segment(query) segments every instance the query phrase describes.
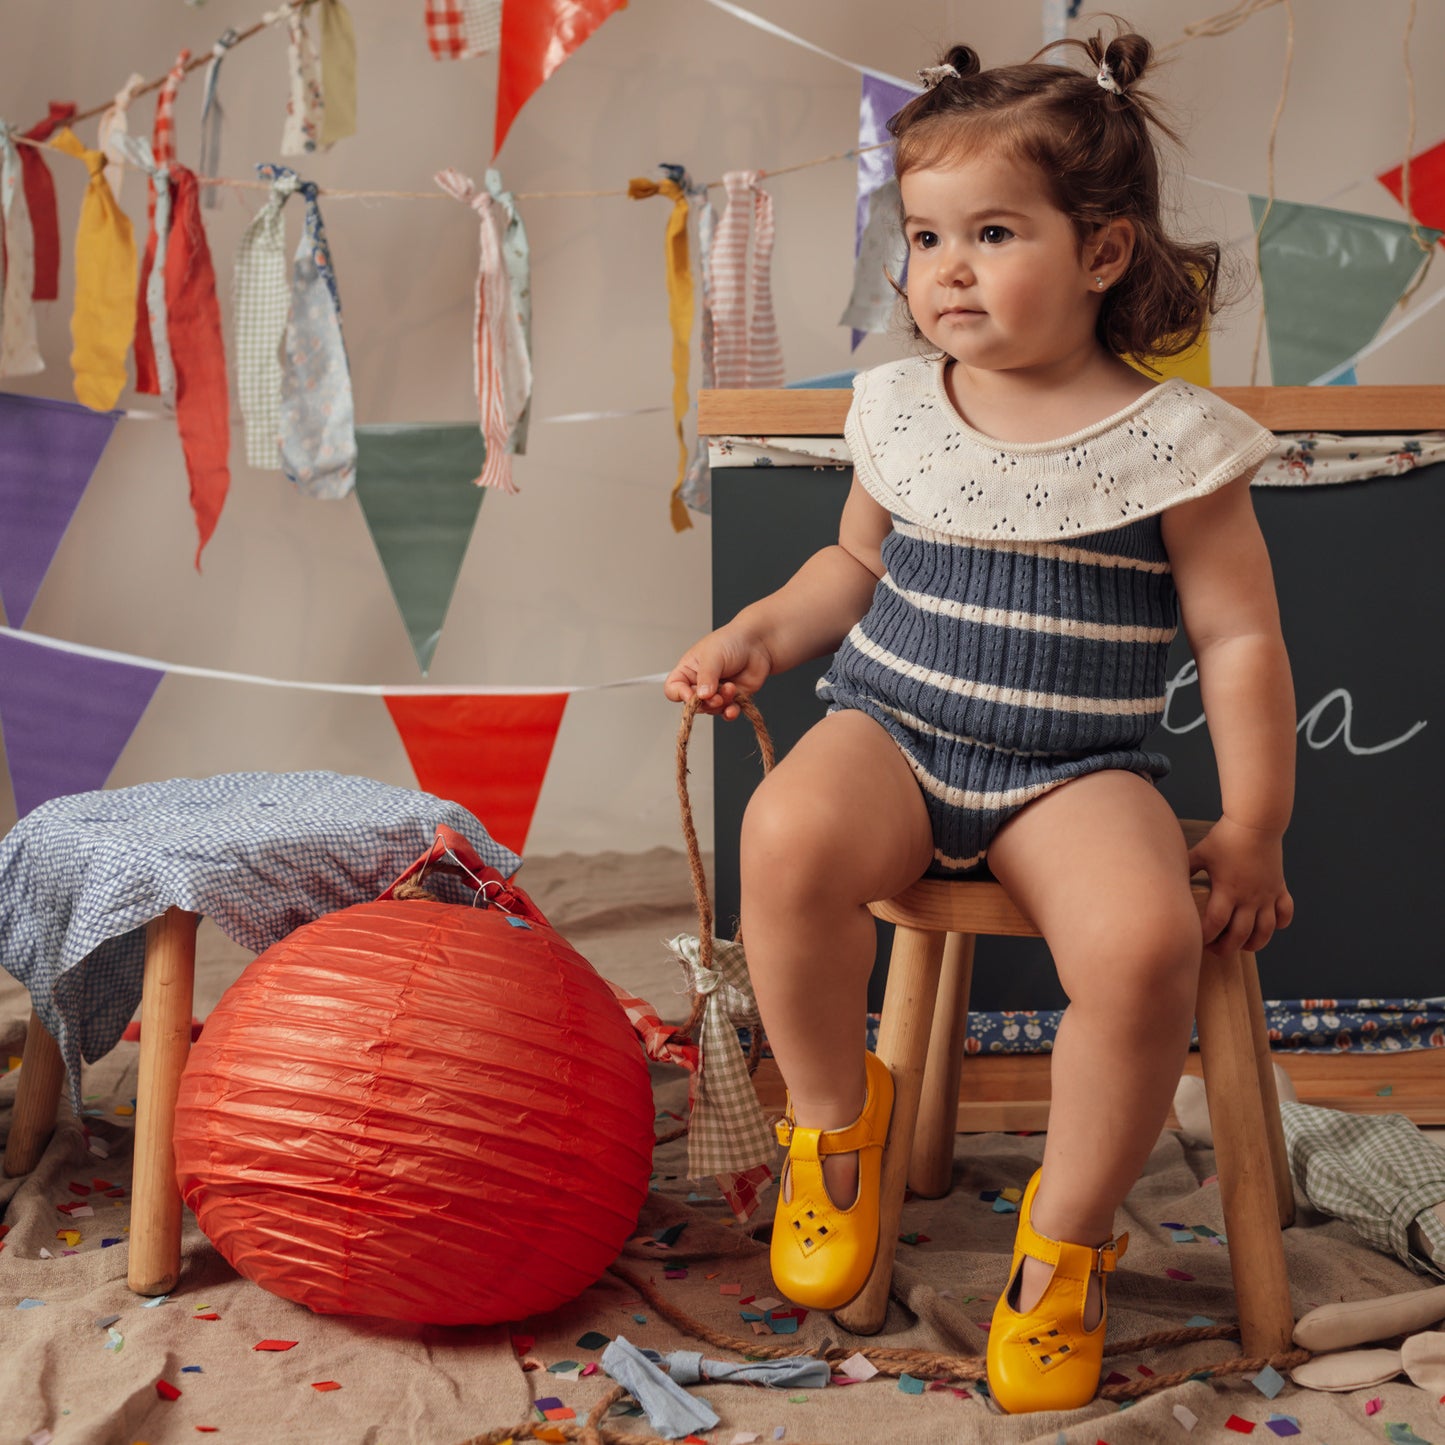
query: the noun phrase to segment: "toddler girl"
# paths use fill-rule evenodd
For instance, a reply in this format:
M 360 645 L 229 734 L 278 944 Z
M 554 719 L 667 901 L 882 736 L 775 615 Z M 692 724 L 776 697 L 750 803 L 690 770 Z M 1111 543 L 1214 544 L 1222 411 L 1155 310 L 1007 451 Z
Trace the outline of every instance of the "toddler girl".
M 1174 356 L 1194 344 L 1214 306 L 1219 247 L 1174 241 L 1161 223 L 1154 132 L 1165 130 L 1138 85 L 1152 52 L 1139 35 L 1082 41 L 1090 71 L 1037 61 L 984 71 L 970 48 L 956 46 L 891 124 L 908 247 L 906 298 L 924 353 L 859 375 L 845 431 L 856 469 L 836 544 L 813 555 L 785 585 L 691 647 L 667 678 L 666 694 L 730 719 L 770 674 L 835 653 L 817 691 L 830 708 L 755 792 L 741 834 L 742 922 L 759 1009 L 791 1099 L 779 1138 L 790 1145 L 770 1248 L 776 1286 L 800 1304 L 836 1309 L 862 1289 L 876 1254 L 879 1164 L 894 1092 L 886 1067 L 858 1046 L 875 935 L 866 903 L 896 894 L 924 874 L 964 876 L 984 863 L 1044 934 L 1069 1001 L 1057 1035 L 1045 1160 L 1024 1193 L 1010 1279 L 996 1307 L 987 1350 L 991 1393 L 1006 1411 L 1074 1407 L 1096 1393 L 1106 1311 L 1101 1279 L 1121 1253 L 1112 1222 L 1161 1131 L 1189 1042 L 1202 940 L 1188 876 L 1204 868 L 1212 880 L 1202 939 L 1213 950 L 1260 949 L 1292 916 L 1281 852 L 1293 789 L 1294 704 L 1267 553 L 1252 510 L 1248 480 L 1271 447 L 1271 435 L 1208 392 L 1175 379 L 1157 385 L 1121 358 Z M 1222 818 L 1192 854 L 1154 781 L 1169 764 L 1142 744 L 1163 713 L 1166 653 L 1181 616 L 1197 666 L 1222 788 Z M 1046 1352 L 1029 1341 L 1057 1329 Z

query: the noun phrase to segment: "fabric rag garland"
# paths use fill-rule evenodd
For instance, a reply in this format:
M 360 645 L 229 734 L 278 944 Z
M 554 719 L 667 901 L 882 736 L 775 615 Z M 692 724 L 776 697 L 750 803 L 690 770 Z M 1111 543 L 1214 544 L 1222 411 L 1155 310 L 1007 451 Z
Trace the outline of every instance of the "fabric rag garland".
M 100 150 L 88 150 L 68 127 L 57 135 L 52 144 L 84 162 L 91 176 L 81 204 L 75 244 L 75 294 L 72 321 L 74 388 L 78 400 L 95 411 L 111 410 L 127 382 L 126 358 L 136 326 L 136 253 L 132 223 L 118 205 L 105 177 L 106 159 Z
M 707 389 L 715 385 L 714 359 L 713 290 L 712 256 L 718 219 L 717 211 L 710 199 L 707 186 L 693 182 L 681 165 L 664 164 L 663 168 L 696 206 L 699 261 L 698 270 L 701 292 L 700 363 L 702 388 Z M 686 506 L 703 514 L 709 514 L 711 506 L 711 486 L 708 438 L 698 435 L 684 478 L 680 495 Z
M 343 498 L 354 488 L 357 451 L 349 364 L 343 338 L 339 294 L 314 182 L 304 181 L 297 188 L 306 201 L 305 230 L 293 261 L 290 306 L 284 334 L 282 383 L 279 413 L 279 448 L 282 471 L 304 495 L 327 500 Z
M 157 289 L 151 286 L 152 271 L 158 266 L 164 269 L 168 231 L 161 231 L 161 190 L 167 188 L 156 180 L 163 169 L 168 179 L 176 159 L 174 110 L 191 52 L 182 48 L 158 92 L 150 149 L 152 157 L 148 207 L 148 233 L 140 271 L 135 330 L 135 389 L 142 394 L 168 396 L 174 391 L 174 377 L 167 361 L 164 366 L 153 341 L 157 335 L 164 341 L 167 333 L 163 316 L 158 326 L 153 324 L 149 313 L 153 294 L 165 295 L 163 281 Z
M 711 255 L 713 300 L 712 311 L 715 385 L 720 388 L 771 388 L 783 385 L 784 369 L 771 298 L 770 267 L 775 231 L 772 197 L 759 184 L 759 171 L 730 171 L 723 176 L 729 203 L 717 231 Z
M 438 60 L 471 58 L 497 50 L 500 44 L 502 0 L 427 0 L 425 8 L 425 24 L 428 44 L 433 58 Z
M 498 171 L 486 172 L 486 188 L 479 191 L 471 179 L 450 168 L 436 173 L 435 182 L 447 193 L 472 207 L 480 218 L 480 263 L 477 283 L 474 334 L 474 381 L 486 449 L 483 470 L 476 483 L 514 493 L 518 490 L 512 478 L 510 456 L 524 451 L 526 422 L 533 380 L 530 353 L 530 298 L 527 236 L 511 194 L 503 189 Z
M 324 108 L 318 144 L 324 149 L 356 132 L 356 41 L 351 17 L 341 0 L 320 0 L 320 27 L 321 75 L 324 88 Z
M 153 388 L 136 387 L 165 397 L 174 396 L 175 374 L 168 338 L 165 270 L 171 219 L 171 172 L 168 164 L 157 162 L 150 146 L 143 138 L 125 134 L 112 137 L 112 142 L 123 158 L 148 176 L 152 201 L 151 221 L 146 250 L 148 264 L 142 267 L 143 278 L 137 313 L 137 370 L 140 371 L 141 329 L 146 329 L 147 379 L 154 382 Z
M 42 150 L 35 146 L 25 146 L 20 149 L 27 209 L 31 220 L 34 250 L 34 284 L 32 296 L 35 301 L 58 299 L 60 249 L 59 244 L 59 225 L 54 183 Z M 26 138 L 39 142 L 48 141 L 58 129 L 68 125 L 79 109 L 74 102 L 50 102 L 49 115 L 25 132 Z
M 146 84 L 146 78 L 138 72 L 133 72 L 121 90 L 117 92 L 111 105 L 104 112 L 99 122 L 97 144 L 110 163 L 105 174 L 115 196 L 119 201 L 125 170 L 124 156 L 118 145 L 119 138 L 129 133 L 129 108 L 138 90 Z
M 38 349 L 32 292 L 34 283 L 34 246 L 15 128 L 0 119 L 0 255 L 3 259 L 3 285 L 0 289 L 0 376 L 30 375 L 42 371 L 45 365 Z
M 259 164 L 258 175 L 272 184 L 269 198 L 244 231 L 238 246 L 233 278 L 237 391 L 245 426 L 245 448 L 248 463 L 259 470 L 280 470 L 282 466 L 278 443 L 282 381 L 281 344 L 285 332 L 289 298 L 283 210 L 286 201 L 301 185 L 299 176 L 287 166 Z
M 688 252 L 687 228 L 689 208 L 687 197 L 681 186 L 671 178 L 658 181 L 647 178 L 634 178 L 629 181 L 628 197 L 635 200 L 661 195 L 673 202 L 665 234 L 665 260 L 670 323 L 672 331 L 673 411 L 679 449 L 679 465 L 670 500 L 671 521 L 675 531 L 685 530 L 693 525 L 681 494 L 689 459 L 682 423 L 689 410 L 688 385 L 690 338 L 693 315 L 693 288 Z
M 898 303 L 897 293 L 889 283 L 890 276 L 901 283 L 907 259 L 907 241 L 900 224 L 901 194 L 897 180 L 891 177 L 869 195 L 867 202 L 867 218 L 859 243 L 850 298 L 840 318 L 840 324 L 849 326 L 856 337 L 887 330 Z
M 289 93 L 280 149 L 282 155 L 305 155 L 318 149 L 323 124 L 325 102 L 319 58 L 306 25 L 304 9 L 289 7 L 284 12 L 288 35 L 288 54 Z M 267 21 L 275 18 L 275 11 L 262 18 Z
M 234 28 L 227 28 L 213 45 L 210 61 L 206 69 L 202 102 L 200 168 L 203 175 L 214 177 L 220 174 L 220 142 L 224 113 L 217 91 L 221 62 L 240 37 Z M 203 195 L 202 204 L 208 209 L 215 209 L 220 203 L 219 188 L 209 186 Z

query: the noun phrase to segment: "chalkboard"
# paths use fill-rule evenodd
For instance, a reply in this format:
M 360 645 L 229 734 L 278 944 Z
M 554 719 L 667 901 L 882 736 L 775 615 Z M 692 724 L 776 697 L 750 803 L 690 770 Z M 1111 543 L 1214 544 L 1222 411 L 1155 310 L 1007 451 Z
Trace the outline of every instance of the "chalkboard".
M 1296 808 L 1286 843 L 1286 875 L 1297 909 L 1295 922 L 1259 955 L 1263 992 L 1270 999 L 1432 997 L 1445 992 L 1440 945 L 1433 928 L 1445 862 L 1441 823 L 1442 668 L 1439 539 L 1445 532 L 1445 464 L 1393 478 L 1302 488 L 1255 488 L 1255 506 L 1272 558 L 1300 716 Z M 811 551 L 834 540 L 850 472 L 777 467 L 716 470 L 713 475 L 713 610 L 718 623 L 783 582 Z M 1161 788 L 1181 816 L 1217 817 L 1220 797 L 1189 650 L 1181 635 L 1170 656 L 1171 695 L 1165 721 L 1147 743 L 1169 755 L 1174 766 Z M 714 725 L 716 889 L 720 928 L 729 928 L 738 911 L 737 840 L 744 806 L 761 774 L 751 729 L 742 722 Z M 973 1006 L 982 1010 L 1061 1007 L 1065 1001 L 1043 945 L 1031 940 L 989 939 L 979 943 L 972 989 Z M 757 700 L 781 754 L 823 714 L 812 690 L 824 662 L 770 679 Z M 872 1004 L 879 1004 L 888 933 L 880 926 L 880 962 L 869 990 Z

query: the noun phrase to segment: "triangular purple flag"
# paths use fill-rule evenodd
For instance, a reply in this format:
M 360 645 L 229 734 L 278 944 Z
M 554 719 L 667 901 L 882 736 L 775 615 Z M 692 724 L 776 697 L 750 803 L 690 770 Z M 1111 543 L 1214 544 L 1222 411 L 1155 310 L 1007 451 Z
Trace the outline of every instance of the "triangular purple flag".
M 869 149 L 889 140 L 887 121 L 918 93 L 917 89 L 906 88 L 876 75 L 864 72 L 861 85 L 858 149 L 858 190 L 855 231 L 855 259 L 859 253 L 868 218 L 870 196 L 894 175 L 892 146 L 877 149 Z M 853 329 L 851 349 L 856 350 L 867 332 Z
M 22 817 L 49 798 L 102 788 L 164 675 L 165 671 L 61 650 L 0 632 L 0 723 L 18 816 Z
M 0 597 L 10 626 L 22 626 L 67 527 L 121 413 L 117 411 L 96 411 L 75 403 L 0 392 Z

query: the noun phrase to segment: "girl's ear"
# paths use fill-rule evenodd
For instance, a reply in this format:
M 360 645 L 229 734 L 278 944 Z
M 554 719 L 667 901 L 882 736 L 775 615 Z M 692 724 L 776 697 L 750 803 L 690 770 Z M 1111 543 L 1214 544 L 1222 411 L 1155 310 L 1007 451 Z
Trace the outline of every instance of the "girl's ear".
M 1103 276 L 1106 287 L 1111 287 L 1127 270 L 1134 249 L 1136 232 L 1132 220 L 1126 217 L 1118 217 L 1096 228 L 1085 243 L 1084 252 L 1088 272 L 1091 278 Z

